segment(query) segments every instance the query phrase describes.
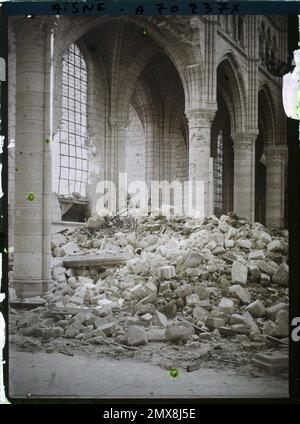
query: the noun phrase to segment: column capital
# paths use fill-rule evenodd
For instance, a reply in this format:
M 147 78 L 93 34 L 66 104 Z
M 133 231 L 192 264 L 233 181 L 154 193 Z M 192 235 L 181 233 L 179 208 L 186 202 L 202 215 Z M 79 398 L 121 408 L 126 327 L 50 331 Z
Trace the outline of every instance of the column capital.
M 194 128 L 211 126 L 213 120 L 215 115 L 216 111 L 215 109 L 190 109 L 185 111 L 186 116 L 188 120 L 189 129 L 190 128 Z
M 265 154 L 267 159 L 267 162 L 277 163 L 281 163 L 282 160 L 287 160 L 288 150 L 287 146 L 285 145 L 273 145 L 271 146 L 266 146 L 265 150 Z
M 233 143 L 235 148 L 237 148 L 250 149 L 254 144 L 257 138 L 258 134 L 259 133 L 248 133 L 245 132 L 241 133 L 236 133 L 232 135 Z

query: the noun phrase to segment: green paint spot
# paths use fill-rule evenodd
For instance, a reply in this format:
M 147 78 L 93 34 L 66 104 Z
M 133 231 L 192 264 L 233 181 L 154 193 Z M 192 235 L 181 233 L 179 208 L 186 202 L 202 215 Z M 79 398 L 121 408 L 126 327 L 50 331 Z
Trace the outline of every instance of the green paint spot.
M 50 140 L 49 139 L 45 139 L 45 143 L 48 144 L 50 143 Z
M 142 34 L 144 37 L 149 36 L 149 34 L 147 28 L 143 28 L 142 30 Z
M 35 200 L 35 194 L 33 192 L 29 192 L 27 195 L 27 199 L 32 202 L 33 201 Z
M 176 369 L 171 369 L 169 373 L 172 378 L 177 378 L 179 375 L 179 371 Z

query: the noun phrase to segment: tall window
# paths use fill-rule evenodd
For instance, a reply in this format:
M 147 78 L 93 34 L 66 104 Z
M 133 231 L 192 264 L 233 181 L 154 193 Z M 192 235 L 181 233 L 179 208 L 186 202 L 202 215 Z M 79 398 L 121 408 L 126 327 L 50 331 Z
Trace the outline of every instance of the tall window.
M 213 166 L 214 186 L 214 207 L 215 213 L 222 213 L 223 207 L 223 132 L 221 131 L 218 136 L 217 140 L 216 153 L 214 160 Z
M 56 136 L 58 142 L 59 172 L 58 180 L 56 185 L 58 194 L 64 196 L 73 196 L 78 193 L 81 197 L 86 198 L 88 167 L 87 143 L 88 139 L 87 128 L 87 68 L 84 58 L 76 44 L 72 44 L 65 53 L 62 60 L 62 119 L 60 128 Z

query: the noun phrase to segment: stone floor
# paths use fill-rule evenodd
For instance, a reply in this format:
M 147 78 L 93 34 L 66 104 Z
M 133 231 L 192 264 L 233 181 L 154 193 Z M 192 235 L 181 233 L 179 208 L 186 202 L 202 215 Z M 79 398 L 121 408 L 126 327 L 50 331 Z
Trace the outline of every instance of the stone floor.
M 21 352 L 11 349 L 10 356 L 9 372 L 10 378 L 9 392 L 11 397 L 18 398 L 26 397 L 37 398 L 154 398 L 222 398 L 226 397 L 241 398 L 263 398 L 288 397 L 288 380 L 284 377 L 269 375 L 254 376 L 241 375 L 237 370 L 215 370 L 207 368 L 203 368 L 189 373 L 184 370 L 179 369 L 179 376 L 175 378 L 170 377 L 169 371 L 148 363 L 130 360 L 118 360 L 102 358 L 93 358 L 81 355 L 67 356 L 59 353 Z

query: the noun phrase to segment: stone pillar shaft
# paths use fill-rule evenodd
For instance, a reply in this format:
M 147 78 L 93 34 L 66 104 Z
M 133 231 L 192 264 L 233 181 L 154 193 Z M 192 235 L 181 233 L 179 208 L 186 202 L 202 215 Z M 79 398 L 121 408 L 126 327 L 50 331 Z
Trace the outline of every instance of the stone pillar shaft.
M 247 219 L 252 223 L 254 220 L 254 200 L 255 190 L 254 186 L 255 160 L 255 141 L 258 134 L 245 133 L 235 134 L 233 138 L 234 142 L 234 210 L 238 215 Z
M 210 156 L 211 130 L 211 125 L 215 112 L 214 110 L 198 110 L 196 109 L 187 111 L 186 114 L 188 119 L 189 133 L 189 181 L 193 182 L 198 181 L 204 181 L 204 215 L 209 217 L 213 212 L 213 206 L 212 197 L 213 193 L 212 168 L 212 163 L 213 159 Z
M 266 223 L 267 227 L 282 227 L 284 222 L 285 186 L 285 170 L 287 158 L 287 148 L 284 146 L 270 146 L 266 151 L 266 198 Z
M 41 295 L 46 289 L 51 278 L 50 259 L 50 228 L 51 210 L 44 214 L 44 209 L 48 205 L 47 201 L 51 194 L 47 192 L 49 185 L 45 178 L 49 178 L 49 173 L 44 171 L 45 139 L 49 135 L 45 127 L 45 91 L 47 87 L 45 83 L 45 29 L 36 21 L 34 31 L 32 21 L 24 19 L 17 31 L 16 48 L 16 145 L 15 178 L 15 219 L 14 232 L 15 236 L 14 257 L 14 284 L 17 294 L 21 298 Z M 33 193 L 31 200 L 28 199 L 28 193 Z
M 118 212 L 119 206 L 119 190 L 120 186 L 119 181 L 119 173 L 126 173 L 126 129 L 129 123 L 129 120 L 123 117 L 109 117 L 110 129 L 110 142 L 108 146 L 107 157 L 108 161 L 107 162 L 108 166 L 107 168 L 106 179 L 113 182 L 115 184 L 116 192 L 116 209 Z

